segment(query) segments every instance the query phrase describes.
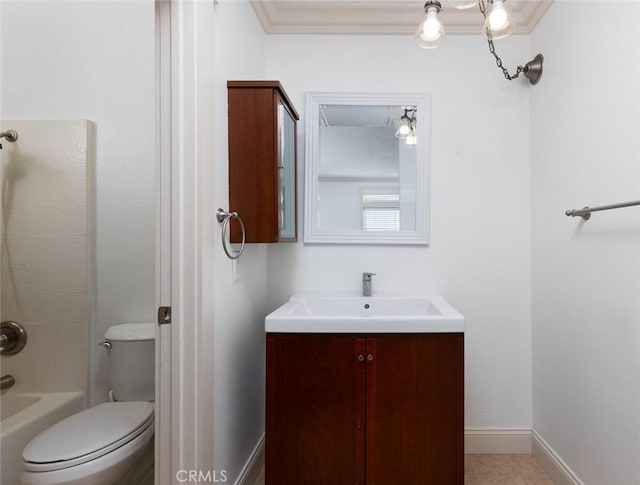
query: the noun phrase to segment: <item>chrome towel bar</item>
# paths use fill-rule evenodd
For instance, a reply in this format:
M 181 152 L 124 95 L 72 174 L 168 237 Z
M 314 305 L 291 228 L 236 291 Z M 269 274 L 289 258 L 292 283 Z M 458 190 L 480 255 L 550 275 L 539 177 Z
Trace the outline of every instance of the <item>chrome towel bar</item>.
M 627 207 L 636 206 L 640 205 L 640 200 L 639 200 L 616 204 L 606 205 L 594 207 L 584 207 L 583 209 L 573 210 L 568 210 L 564 213 L 568 216 L 576 217 L 577 216 L 581 217 L 585 220 L 588 220 L 590 217 L 592 212 L 602 211 L 607 210 Z

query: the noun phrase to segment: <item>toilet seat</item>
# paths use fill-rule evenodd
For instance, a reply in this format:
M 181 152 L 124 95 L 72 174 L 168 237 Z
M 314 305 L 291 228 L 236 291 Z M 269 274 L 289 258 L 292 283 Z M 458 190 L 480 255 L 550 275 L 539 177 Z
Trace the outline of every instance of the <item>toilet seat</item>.
M 23 452 L 23 467 L 25 471 L 44 472 L 59 470 L 75 466 L 95 460 L 125 445 L 138 437 L 154 424 L 154 404 L 147 402 L 108 402 L 88 409 L 63 420 L 46 430 L 29 443 Z

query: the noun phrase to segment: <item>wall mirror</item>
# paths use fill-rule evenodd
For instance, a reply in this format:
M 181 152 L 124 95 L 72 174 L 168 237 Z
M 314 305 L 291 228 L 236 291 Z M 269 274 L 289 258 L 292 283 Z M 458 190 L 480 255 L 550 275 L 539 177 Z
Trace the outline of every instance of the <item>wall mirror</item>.
M 430 98 L 424 94 L 370 94 L 306 93 L 306 127 L 304 243 L 362 244 L 408 244 L 419 245 L 428 243 L 429 215 L 428 211 L 430 134 Z

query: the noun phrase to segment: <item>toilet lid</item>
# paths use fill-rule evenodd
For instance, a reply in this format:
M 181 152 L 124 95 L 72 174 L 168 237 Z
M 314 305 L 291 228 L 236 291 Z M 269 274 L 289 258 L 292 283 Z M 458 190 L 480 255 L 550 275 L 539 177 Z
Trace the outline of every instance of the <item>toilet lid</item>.
M 23 460 L 28 463 L 51 466 L 37 466 L 42 471 L 64 468 L 93 460 L 127 443 L 142 433 L 153 421 L 153 403 L 141 402 L 110 402 L 101 404 L 66 418 L 44 431 L 30 442 L 23 451 Z

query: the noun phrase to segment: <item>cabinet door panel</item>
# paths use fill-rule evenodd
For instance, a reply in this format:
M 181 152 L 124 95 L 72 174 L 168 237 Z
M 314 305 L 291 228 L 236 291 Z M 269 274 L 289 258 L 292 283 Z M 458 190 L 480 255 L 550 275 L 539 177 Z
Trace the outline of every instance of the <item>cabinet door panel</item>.
M 365 340 L 351 335 L 276 335 L 270 334 L 267 338 L 266 478 L 266 485 L 364 485 L 364 368 L 366 360 L 357 358 L 365 352 Z
M 276 242 L 278 237 L 277 183 L 275 174 L 277 149 L 276 128 L 273 121 L 277 119 L 276 110 L 273 103 L 273 93 L 271 89 L 230 89 L 228 93 L 229 107 L 228 117 L 229 129 L 229 210 L 238 212 L 246 226 L 246 243 Z M 236 243 L 241 242 L 241 232 L 239 224 L 231 223 L 230 241 Z
M 371 337 L 367 340 L 367 353 L 373 359 L 367 364 L 366 375 L 367 386 L 366 465 L 367 485 L 448 485 L 463 484 L 463 453 L 463 337 L 458 334 L 432 334 L 405 336 L 387 335 Z
M 296 226 L 296 145 L 295 134 L 296 124 L 295 119 L 282 100 L 278 99 L 277 103 L 278 109 L 278 149 L 279 193 L 279 241 L 296 240 L 297 235 Z
M 280 83 L 276 81 L 228 81 L 229 202 L 229 210 L 237 212 L 244 222 L 246 233 L 245 243 L 262 243 L 293 242 L 297 241 L 296 211 L 296 128 L 299 117 Z M 229 240 L 234 243 L 242 242 L 242 233 L 239 222 L 231 222 Z

